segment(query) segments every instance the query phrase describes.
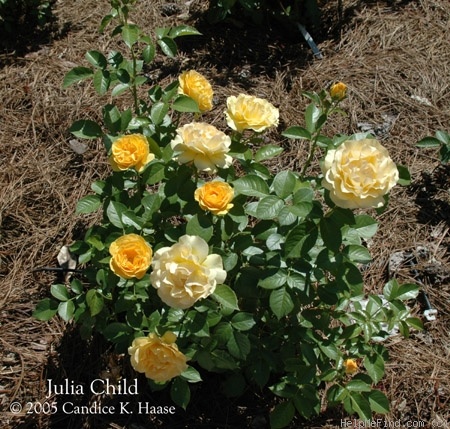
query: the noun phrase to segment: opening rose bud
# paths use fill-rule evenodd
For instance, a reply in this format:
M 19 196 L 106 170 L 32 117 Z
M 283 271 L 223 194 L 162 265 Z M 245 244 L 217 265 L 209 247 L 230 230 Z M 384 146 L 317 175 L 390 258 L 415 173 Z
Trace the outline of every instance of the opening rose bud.
M 196 190 L 194 194 L 195 201 L 198 201 L 202 210 L 209 211 L 215 215 L 222 216 L 228 213 L 228 211 L 234 206 L 231 202 L 234 196 L 233 188 L 227 183 L 218 181 L 214 181 L 205 184 Z

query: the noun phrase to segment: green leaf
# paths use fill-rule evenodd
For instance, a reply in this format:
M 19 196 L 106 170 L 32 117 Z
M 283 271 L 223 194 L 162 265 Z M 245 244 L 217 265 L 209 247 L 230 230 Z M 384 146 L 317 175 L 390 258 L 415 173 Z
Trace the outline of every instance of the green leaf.
M 283 199 L 291 195 L 294 190 L 297 180 L 296 176 L 290 171 L 280 171 L 275 177 L 272 186 L 277 196 Z
M 447 145 L 442 145 L 440 151 L 439 151 L 441 163 L 445 164 L 450 162 L 450 144 L 445 144 Z
M 147 44 L 144 48 L 142 52 L 142 56 L 145 63 L 148 64 L 152 62 L 155 57 L 156 51 L 155 46 L 152 44 Z
M 270 193 L 269 188 L 267 184 L 263 179 L 258 176 L 254 175 L 247 175 L 236 180 L 232 183 L 236 194 L 240 194 L 248 196 L 261 197 L 265 197 Z
M 144 173 L 145 181 L 148 185 L 152 185 L 157 183 L 164 179 L 165 175 L 165 168 L 164 164 L 157 162 L 158 163 L 153 163 L 148 167 L 146 169 Z
M 228 309 L 239 310 L 238 302 L 237 297 L 235 293 L 229 286 L 225 285 L 218 285 L 215 290 L 212 296 L 216 301 L 224 307 Z
M 423 323 L 420 318 L 410 317 L 406 319 L 406 321 L 409 326 L 414 328 L 418 330 L 423 330 L 424 328 Z
M 320 234 L 326 247 L 333 252 L 338 252 L 340 247 L 342 243 L 342 237 L 341 230 L 334 220 L 330 217 L 325 217 L 320 220 L 319 226 L 320 230 Z
M 165 55 L 172 58 L 176 56 L 177 52 L 177 46 L 173 39 L 169 37 L 163 37 L 157 41 L 158 44 Z
M 374 236 L 378 228 L 378 222 L 369 215 L 356 215 L 355 218 L 355 224 L 351 226 L 361 238 L 368 239 Z
M 75 121 L 69 129 L 70 132 L 77 137 L 85 139 L 94 139 L 102 136 L 102 130 L 100 126 L 95 122 L 91 120 L 79 120 Z
M 182 378 L 190 383 L 194 383 L 201 382 L 202 380 L 200 373 L 194 368 L 192 366 L 188 366 L 186 370 L 182 372 L 181 376 Z
M 317 225 L 310 223 L 302 223 L 291 229 L 287 235 L 285 245 L 285 254 L 287 258 L 298 258 L 300 257 L 312 247 L 313 247 L 317 239 Z
M 75 83 L 86 79 L 92 77 L 94 73 L 90 68 L 82 67 L 75 67 L 66 74 L 63 80 L 63 88 L 66 88 L 71 85 Z
M 172 105 L 172 106 L 174 110 L 179 112 L 196 113 L 200 113 L 200 110 L 197 102 L 191 98 L 185 95 L 181 94 L 177 96 L 177 97 L 174 101 Z
M 98 70 L 94 73 L 93 84 L 96 91 L 99 95 L 104 95 L 108 91 L 111 81 L 110 75 L 109 71 L 105 70 Z
M 251 346 L 249 339 L 246 335 L 238 331 L 233 330 L 230 338 L 227 343 L 227 348 L 231 355 L 239 359 L 244 360 L 250 352 Z
M 368 396 L 370 407 L 372 411 L 378 413 L 385 414 L 389 413 L 390 410 L 389 401 L 387 398 L 381 391 L 377 390 L 373 390 L 366 396 Z
M 123 213 L 122 214 L 121 218 L 124 225 L 132 226 L 133 227 L 140 231 L 143 227 L 144 223 L 143 219 L 137 215 L 131 210 L 128 210 Z
M 431 137 L 426 137 L 417 142 L 416 146 L 419 147 L 438 147 L 442 144 L 441 143 L 437 138 Z
M 186 233 L 190 235 L 198 236 L 202 238 L 208 242 L 211 238 L 213 234 L 214 230 L 211 218 L 208 216 L 200 214 L 196 214 L 187 222 L 186 227 Z
M 71 290 L 75 293 L 79 295 L 80 294 L 83 292 L 83 286 L 82 282 L 78 279 L 75 278 L 71 281 L 70 286 Z
M 122 83 L 117 85 L 112 89 L 111 94 L 114 98 L 115 97 L 121 94 L 131 87 L 129 83 Z
M 89 195 L 84 197 L 83 197 L 77 202 L 76 209 L 76 213 L 81 214 L 86 214 L 94 212 L 100 208 L 101 204 L 101 200 L 99 196 L 97 195 Z
M 450 145 L 450 134 L 444 131 L 440 130 L 435 133 L 436 138 L 444 145 Z
M 350 261 L 358 263 L 368 263 L 372 260 L 371 256 L 369 252 L 365 247 L 358 245 L 351 244 L 351 245 L 346 246 L 343 251 L 343 255 L 344 253 Z
M 173 38 L 184 36 L 197 35 L 203 35 L 197 29 L 191 26 L 185 25 L 182 25 L 171 28 L 168 34 L 168 37 Z
M 139 37 L 139 28 L 137 25 L 133 24 L 127 24 L 122 27 L 122 37 L 127 46 L 130 48 L 138 41 Z
M 141 201 L 142 204 L 148 213 L 151 214 L 155 213 L 160 208 L 161 204 L 161 197 L 157 194 L 150 194 L 143 198 Z
M 361 420 L 371 420 L 372 416 L 371 408 L 369 402 L 365 397 L 360 394 L 352 391 L 344 401 L 344 406 L 346 410 L 351 413 L 356 412 Z
M 255 156 L 254 158 L 256 162 L 259 162 L 274 158 L 282 153 L 284 149 L 282 147 L 275 145 L 267 145 L 260 148 L 256 151 Z
M 280 429 L 284 428 L 290 424 L 294 417 L 295 413 L 295 407 L 291 401 L 287 401 L 279 404 L 275 406 L 270 415 L 270 425 L 271 429 Z
M 51 318 L 55 316 L 58 310 L 58 303 L 50 298 L 46 298 L 40 301 L 39 301 L 33 313 L 33 317 L 41 321 L 47 321 L 51 319 Z
M 102 310 L 104 306 L 104 301 L 103 297 L 98 291 L 94 289 L 91 289 L 87 292 L 86 297 L 86 301 L 88 305 L 90 312 L 91 316 L 93 317 L 100 313 Z
M 116 226 L 118 228 L 123 229 L 125 225 L 123 221 L 122 220 L 122 214 L 129 209 L 123 204 L 119 202 L 114 201 L 110 201 L 107 208 L 106 213 L 107 216 L 112 225 Z
M 251 313 L 239 312 L 233 316 L 231 320 L 231 324 L 233 328 L 239 331 L 246 331 L 251 329 L 256 323 Z
M 355 392 L 370 392 L 371 390 L 371 386 L 367 383 L 362 380 L 358 379 L 353 379 L 348 382 L 346 386 L 345 386 L 348 391 Z
M 299 126 L 292 126 L 287 129 L 283 132 L 282 133 L 283 136 L 292 139 L 305 139 L 310 140 L 312 137 L 310 132 L 304 128 Z
M 85 55 L 85 57 L 89 62 L 89 63 L 96 67 L 103 69 L 107 67 L 107 60 L 105 56 L 100 52 L 95 50 L 90 50 L 92 51 L 88 51 Z
M 115 134 L 121 131 L 121 115 L 119 109 L 115 106 L 111 104 L 106 104 L 103 109 L 103 119 L 106 126 L 111 133 Z
M 397 183 L 400 185 L 405 186 L 409 185 L 411 182 L 411 178 L 410 173 L 407 167 L 399 165 L 397 165 L 397 169 L 399 173 L 399 179 Z
M 259 280 L 258 285 L 258 286 L 263 288 L 266 289 L 276 289 L 286 285 L 288 276 L 285 270 L 281 269 L 276 272 L 276 273 Z
M 306 128 L 310 133 L 314 133 L 316 130 L 317 123 L 319 118 L 321 115 L 321 111 L 315 104 L 311 103 L 307 107 L 305 111 L 305 120 Z
M 270 295 L 269 304 L 271 309 L 277 318 L 280 319 L 288 314 L 293 310 L 294 306 L 292 299 L 288 290 L 286 287 L 283 287 L 272 291 Z
M 391 279 L 385 286 L 383 289 L 383 295 L 388 301 L 392 301 L 396 299 L 404 300 L 415 299 L 419 292 L 419 287 L 414 284 L 407 284 L 399 285 L 396 279 Z
M 282 200 L 275 196 L 270 195 L 261 199 L 257 206 L 256 213 L 256 217 L 260 219 L 273 219 L 277 217 L 280 210 L 284 207 L 284 203 Z
M 162 123 L 169 109 L 169 105 L 167 103 L 161 102 L 157 102 L 152 106 L 150 115 L 152 122 L 156 125 L 158 125 Z
M 371 355 L 366 355 L 364 359 L 364 367 L 366 368 L 367 372 L 372 379 L 375 384 L 381 380 L 384 375 L 385 367 L 383 357 L 378 354 L 373 354 Z
M 174 403 L 186 410 L 187 407 L 190 401 L 191 396 L 190 389 L 188 384 L 183 378 L 177 377 L 172 383 L 170 391 L 170 395 Z
M 60 303 L 58 306 L 58 310 L 57 310 L 59 315 L 64 321 L 69 322 L 73 317 L 74 312 L 75 308 L 73 301 L 69 300 L 70 301 L 65 301 Z
M 51 295 L 60 301 L 66 301 L 70 299 L 69 293 L 65 285 L 61 284 L 53 284 L 50 289 Z

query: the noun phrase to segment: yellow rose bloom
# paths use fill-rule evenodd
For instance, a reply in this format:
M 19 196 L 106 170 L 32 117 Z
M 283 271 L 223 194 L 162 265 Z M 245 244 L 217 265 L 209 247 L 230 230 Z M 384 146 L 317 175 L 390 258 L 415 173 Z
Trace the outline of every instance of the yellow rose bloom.
M 149 149 L 149 145 L 146 137 L 140 134 L 129 134 L 121 137 L 114 141 L 111 150 L 110 163 L 114 171 L 121 171 L 133 168 L 140 172 L 144 169 L 147 164 L 155 158 L 154 154 L 150 153 Z
M 187 359 L 185 355 L 179 351 L 175 343 L 176 335 L 171 332 L 167 332 L 160 338 L 156 334 L 152 333 L 145 337 L 139 337 L 133 340 L 132 345 L 128 348 L 131 364 L 136 371 L 140 373 L 144 373 L 146 377 L 156 382 L 165 382 L 180 375 L 187 367 Z
M 177 135 L 171 143 L 171 146 L 175 153 L 175 159 L 182 164 L 193 162 L 197 169 L 209 173 L 215 173 L 218 168 L 226 168 L 230 166 L 232 162 L 232 157 L 226 154 L 230 151 L 231 138 L 210 124 L 194 122 L 187 124 L 176 130 Z
M 399 177 L 397 167 L 390 157 L 387 150 L 375 139 L 364 139 L 362 140 L 351 140 L 343 142 L 336 150 L 329 150 L 322 165 L 323 176 L 322 185 L 330 191 L 330 197 L 337 206 L 344 208 L 378 208 L 384 205 L 384 197 L 398 181 Z
M 198 201 L 202 210 L 209 211 L 216 215 L 225 215 L 234 206 L 231 202 L 234 196 L 234 190 L 228 183 L 217 181 L 209 182 L 196 189 L 194 196 L 195 200 Z
M 152 262 L 152 250 L 150 246 L 145 240 L 144 238 L 136 234 L 128 234 L 120 237 L 110 244 L 109 253 L 111 254 L 110 265 L 111 270 L 118 276 L 125 279 L 135 278 L 140 279 L 145 275 Z
M 251 129 L 257 132 L 261 132 L 272 126 L 277 126 L 279 121 L 279 110 L 266 100 L 252 96 L 243 94 L 239 94 L 238 97 L 234 96 L 227 97 L 227 108 L 225 111 L 226 120 L 229 127 L 238 132 L 242 132 L 246 129 Z
M 212 86 L 204 76 L 194 70 L 186 71 L 178 77 L 179 83 L 178 93 L 188 96 L 197 102 L 198 105 L 201 112 L 205 112 L 211 110 L 213 106 L 213 93 Z
M 358 365 L 355 359 L 348 359 L 344 361 L 344 366 L 346 374 L 353 374 L 357 372 L 358 370 Z
M 170 307 L 184 309 L 191 307 L 199 300 L 207 297 L 213 293 L 217 284 L 223 283 L 226 277 L 226 273 L 223 269 L 223 264 L 220 255 L 214 254 L 209 254 L 209 248 L 206 241 L 197 236 L 183 235 L 179 241 L 170 247 L 164 247 L 155 252 L 152 264 L 152 271 L 150 278 L 152 286 L 156 289 L 161 300 Z
M 347 87 L 344 83 L 340 82 L 336 82 L 338 83 L 333 84 L 330 89 L 330 95 L 333 99 L 338 100 L 343 100 L 346 96 L 347 91 Z

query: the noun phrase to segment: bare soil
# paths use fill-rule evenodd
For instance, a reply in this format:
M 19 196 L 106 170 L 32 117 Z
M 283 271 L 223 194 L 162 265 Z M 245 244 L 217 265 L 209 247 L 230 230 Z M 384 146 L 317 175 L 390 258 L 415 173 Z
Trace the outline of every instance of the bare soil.
M 387 342 L 390 355 L 386 376 L 379 386 L 392 402 L 387 421 L 405 427 L 411 422 L 418 422 L 415 427 L 450 428 L 450 277 L 449 265 L 450 193 L 450 166 L 440 164 L 436 149 L 418 149 L 415 142 L 439 130 L 450 130 L 450 0 L 382 1 L 343 0 L 341 14 L 336 1 L 323 2 L 323 27 L 313 35 L 324 57 L 316 59 L 299 33 L 288 33 L 276 22 L 261 28 L 247 22 L 208 24 L 205 18 L 206 0 L 181 1 L 142 0 L 133 18 L 149 32 L 156 27 L 185 23 L 196 26 L 204 35 L 180 41 L 180 55 L 175 59 L 159 58 L 147 72 L 154 83 L 166 84 L 176 79 L 181 70 L 196 68 L 213 82 L 216 107 L 206 119 L 223 129 L 223 107 L 226 97 L 241 91 L 268 99 L 281 110 L 279 131 L 270 133 L 268 139 L 286 148 L 284 153 L 271 168 L 298 168 L 306 153 L 303 144 L 282 138 L 279 133 L 288 126 L 301 124 L 307 100 L 300 93 L 320 89 L 339 79 L 349 86 L 349 96 L 343 106 L 349 115 L 335 117 L 325 129 L 329 135 L 372 129 L 397 162 L 410 168 L 412 185 L 393 189 L 389 209 L 379 216 L 380 230 L 369 246 L 374 259 L 365 272 L 367 292 L 380 292 L 389 276 L 421 283 L 438 314 L 436 321 L 425 321 L 425 330 L 406 339 L 397 336 Z M 0 55 L 0 424 L 1 428 L 244 428 L 268 428 L 268 414 L 274 402 L 266 392 L 230 400 L 223 396 L 214 377 L 194 389 L 188 413 L 178 408 L 175 415 L 77 415 L 26 413 L 26 403 L 45 403 L 47 379 L 88 383 L 96 378 L 131 378 L 131 371 L 126 358 L 114 355 L 101 338 L 83 343 L 74 327 L 56 319 L 42 324 L 30 316 L 38 300 L 49 295 L 49 286 L 58 279 L 53 273 L 33 272 L 36 267 L 57 266 L 56 257 L 61 247 L 79 237 L 96 216 L 75 216 L 76 201 L 90 192 L 90 183 L 105 174 L 108 162 L 100 142 L 89 140 L 87 152 L 78 155 L 69 143 L 73 138 L 67 130 L 75 119 L 98 118 L 109 97 L 98 98 L 90 85 L 80 84 L 63 91 L 61 84 L 64 74 L 76 65 L 84 64 L 84 53 L 91 49 L 107 51 L 116 45 L 108 35 L 98 35 L 97 27 L 109 4 L 92 0 L 57 0 L 54 10 L 58 29 L 46 43 L 20 54 L 6 53 Z M 151 394 L 141 378 L 138 396 L 100 398 L 103 405 L 128 400 L 133 408 L 139 401 L 157 405 L 171 405 L 166 393 Z M 340 420 L 350 418 L 339 408 L 309 422 L 296 420 L 291 427 L 340 427 Z M 410 303 L 416 315 L 422 315 L 425 306 L 419 301 Z M 388 270 L 392 255 L 400 256 L 400 267 Z M 20 414 L 10 413 L 10 405 L 16 401 L 24 407 Z M 79 404 L 93 404 L 98 397 L 82 397 Z M 57 398 L 60 403 L 75 397 Z

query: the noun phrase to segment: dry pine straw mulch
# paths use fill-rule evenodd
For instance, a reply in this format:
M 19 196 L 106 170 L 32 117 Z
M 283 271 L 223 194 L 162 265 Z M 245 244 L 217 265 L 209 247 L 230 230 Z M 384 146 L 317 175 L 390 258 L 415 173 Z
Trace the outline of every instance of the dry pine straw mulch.
M 379 217 L 380 231 L 369 244 L 374 260 L 365 272 L 367 292 L 379 292 L 388 277 L 389 258 L 396 252 L 418 253 L 414 267 L 402 266 L 393 273 L 403 281 L 422 281 L 438 313 L 437 321 L 425 323 L 426 329 L 408 339 L 396 338 L 389 341 L 390 358 L 385 377 L 379 386 L 391 400 L 392 409 L 387 419 L 393 422 L 422 421 L 450 428 L 450 319 L 449 230 L 450 226 L 449 167 L 440 165 L 436 151 L 415 148 L 416 141 L 440 129 L 450 131 L 450 0 L 372 1 L 343 0 L 343 19 L 338 22 L 335 2 L 326 2 L 323 33 L 316 37 L 325 58 L 315 60 L 299 36 L 280 34 L 277 27 L 263 30 L 248 26 L 237 27 L 227 23 L 209 26 L 201 16 L 206 7 L 204 0 L 176 1 L 173 15 L 167 13 L 167 5 L 161 0 L 140 2 L 136 20 L 146 28 L 187 22 L 200 28 L 205 36 L 182 41 L 180 56 L 174 60 L 160 59 L 147 73 L 159 83 L 170 83 L 182 69 L 196 68 L 213 82 L 217 106 L 206 120 L 224 128 L 222 109 L 227 95 L 245 92 L 269 99 L 281 111 L 280 131 L 291 125 L 301 124 L 306 101 L 301 95 L 302 90 L 319 90 L 337 79 L 349 85 L 349 96 L 343 106 L 349 116 L 333 118 L 326 131 L 331 135 L 371 128 L 388 149 L 396 162 L 408 166 L 412 175 L 412 186 L 394 188 L 388 210 Z M 63 75 L 75 65 L 83 64 L 83 55 L 88 49 L 110 50 L 115 43 L 95 30 L 108 7 L 107 2 L 59 0 L 54 7 L 61 30 L 50 43 L 21 57 L 2 55 L 0 73 L 0 341 L 0 427 L 72 428 L 175 427 L 266 427 L 269 403 L 265 397 L 224 402 L 212 381 L 194 391 L 190 413 L 179 412 L 169 422 L 141 416 L 135 421 L 126 416 L 13 416 L 8 411 L 10 402 L 44 401 L 46 378 L 88 381 L 100 377 L 128 377 L 130 369 L 125 361 L 111 354 L 100 340 L 82 343 L 74 330 L 57 319 L 42 324 L 30 316 L 37 301 L 48 295 L 49 285 L 57 279 L 49 273 L 33 273 L 34 267 L 55 266 L 59 248 L 77 238 L 97 216 L 74 216 L 76 200 L 90 192 L 90 183 L 107 172 L 106 158 L 100 143 L 92 140 L 82 156 L 71 149 L 68 128 L 75 119 L 99 117 L 101 107 L 109 98 L 99 99 L 89 85 L 78 85 L 67 90 L 60 88 Z M 297 168 L 306 151 L 300 143 L 283 139 L 273 131 L 267 138 L 284 146 L 286 152 L 271 168 Z M 331 427 L 347 416 L 339 410 L 311 422 L 296 421 L 293 427 Z M 168 401 L 162 394 L 147 396 L 142 398 L 153 403 Z M 410 303 L 419 316 L 424 307 L 418 302 Z

